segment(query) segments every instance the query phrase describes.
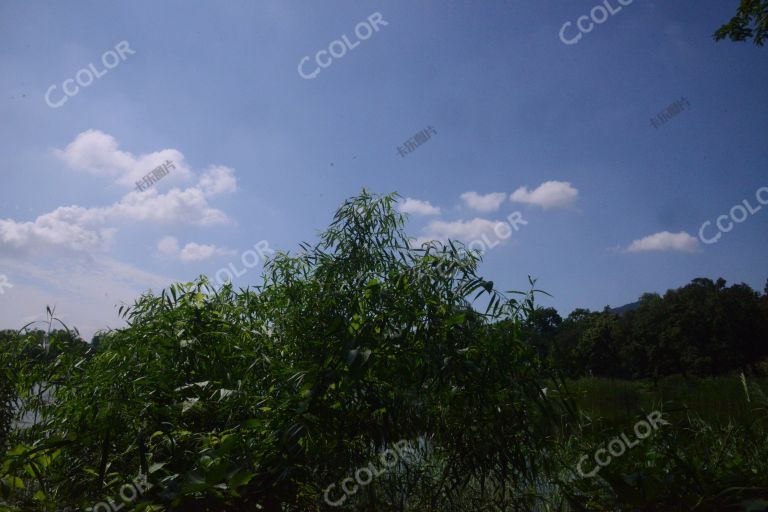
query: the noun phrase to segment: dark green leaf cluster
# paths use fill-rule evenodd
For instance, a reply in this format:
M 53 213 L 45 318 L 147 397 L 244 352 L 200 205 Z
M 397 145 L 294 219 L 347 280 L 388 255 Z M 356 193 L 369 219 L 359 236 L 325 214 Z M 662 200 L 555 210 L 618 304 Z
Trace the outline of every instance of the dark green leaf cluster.
M 728 38 L 732 41 L 742 42 L 753 38 L 754 45 L 762 46 L 765 40 L 768 36 L 768 0 L 741 0 L 736 15 L 727 23 L 721 27 L 715 32 L 714 37 L 717 41 Z

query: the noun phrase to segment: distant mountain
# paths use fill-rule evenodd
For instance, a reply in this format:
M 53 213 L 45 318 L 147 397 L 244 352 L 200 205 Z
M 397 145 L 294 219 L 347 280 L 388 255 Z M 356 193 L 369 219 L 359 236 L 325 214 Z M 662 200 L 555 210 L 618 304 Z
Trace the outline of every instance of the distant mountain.
M 635 302 L 631 303 L 615 308 L 611 308 L 610 311 L 612 313 L 620 316 L 627 312 L 632 311 L 636 309 L 640 306 L 640 301 Z

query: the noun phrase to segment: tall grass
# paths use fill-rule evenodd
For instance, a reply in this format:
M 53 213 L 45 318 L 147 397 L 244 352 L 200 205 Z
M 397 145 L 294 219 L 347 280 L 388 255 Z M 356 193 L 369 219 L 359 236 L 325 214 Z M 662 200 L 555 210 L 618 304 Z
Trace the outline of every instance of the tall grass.
M 749 424 L 755 418 L 755 409 L 760 407 L 760 389 L 768 389 L 768 378 L 747 378 L 748 385 L 754 390 L 752 400 L 747 400 L 740 375 L 734 374 L 707 378 L 690 377 L 686 379 L 676 376 L 660 379 L 655 387 L 651 381 L 630 381 L 596 378 L 581 379 L 569 383 L 569 388 L 581 410 L 592 418 L 601 418 L 609 424 L 624 424 L 641 411 L 652 410 L 662 404 L 669 414 L 681 416 L 688 414 L 695 414 L 703 420 L 714 425 L 726 425 L 730 423 Z

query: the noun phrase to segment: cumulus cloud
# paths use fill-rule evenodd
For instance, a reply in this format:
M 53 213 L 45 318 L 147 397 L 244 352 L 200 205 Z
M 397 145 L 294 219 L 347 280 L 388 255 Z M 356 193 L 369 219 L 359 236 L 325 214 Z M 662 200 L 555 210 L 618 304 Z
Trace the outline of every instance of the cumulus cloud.
M 553 181 L 546 181 L 532 191 L 525 187 L 521 187 L 512 193 L 510 199 L 511 201 L 536 205 L 545 209 L 549 209 L 566 207 L 574 203 L 578 196 L 578 190 L 572 186 L 569 182 Z
M 434 206 L 428 201 L 423 201 L 411 198 L 406 198 L 404 202 L 399 205 L 399 209 L 402 213 L 424 215 L 435 215 L 440 214 L 440 208 Z
M 197 186 L 207 196 L 217 195 L 223 193 L 234 192 L 237 187 L 233 169 L 222 166 L 210 166 L 203 174 Z
M 187 243 L 183 248 L 179 249 L 178 241 L 175 237 L 167 236 L 161 239 L 157 245 L 158 250 L 161 254 L 179 259 L 181 261 L 187 263 L 207 260 L 214 256 L 223 255 L 235 255 L 236 251 L 218 247 L 212 244 L 200 244 L 193 242 Z
M 159 252 L 165 255 L 174 255 L 178 254 L 179 250 L 178 240 L 174 237 L 170 236 L 165 236 L 158 242 L 157 247 Z
M 10 219 L 0 220 L 0 253 L 5 248 L 8 252 L 15 251 L 22 251 L 28 247 L 57 246 L 76 251 L 108 247 L 116 230 L 112 228 L 91 229 L 85 226 L 67 220 L 66 208 L 61 208 L 51 213 L 40 216 L 33 222 L 17 222 Z
M 160 224 L 189 224 L 205 226 L 227 223 L 228 219 L 225 213 L 209 205 L 208 197 L 236 190 L 236 180 L 233 169 L 222 166 L 211 166 L 201 174 L 198 184 L 185 189 L 173 188 L 161 194 L 155 186 L 143 192 L 130 191 L 114 204 L 103 207 L 62 206 L 31 221 L 21 222 L 11 219 L 0 220 L 0 252 L 30 250 L 54 247 L 61 247 L 76 251 L 107 248 L 117 230 L 108 224 L 129 221 L 148 221 Z M 118 149 L 114 138 L 95 129 L 80 133 L 64 150 L 57 151 L 58 156 L 75 169 L 95 174 L 115 177 L 117 183 L 133 187 L 134 178 L 142 176 L 167 159 L 175 161 L 176 169 L 170 171 L 183 177 L 194 174 L 183 163 L 184 156 L 177 150 L 167 149 L 137 157 Z M 203 251 L 199 248 L 188 251 L 198 257 Z
M 207 194 L 199 188 L 191 187 L 184 190 L 174 188 L 166 193 L 162 194 L 153 189 L 142 192 L 132 192 L 123 197 L 119 202 L 107 208 L 100 209 L 106 218 L 113 219 L 147 220 L 164 224 L 183 223 L 195 224 L 204 226 L 225 223 L 229 219 L 223 212 L 209 206 L 206 198 Z
M 450 239 L 459 241 L 469 244 L 474 241 L 497 240 L 505 238 L 509 235 L 510 229 L 506 223 L 498 221 L 493 221 L 481 218 L 476 218 L 471 220 L 443 221 L 432 221 L 425 227 L 423 236 L 419 237 L 416 241 L 417 246 L 425 242 L 433 240 L 446 241 Z
M 163 224 L 175 224 L 184 223 L 205 226 L 224 223 L 229 219 L 223 212 L 209 206 L 202 191 L 192 188 L 184 190 L 174 189 L 163 195 L 152 189 L 141 193 L 131 192 L 118 202 L 108 207 L 85 208 L 78 206 L 60 207 L 53 211 L 39 216 L 33 221 L 20 222 L 10 219 L 0 220 L 0 253 L 5 248 L 17 249 L 30 248 L 41 248 L 45 246 L 62 246 L 73 250 L 106 249 L 117 231 L 115 227 L 102 226 L 109 222 L 130 221 L 150 221 Z
M 112 177 L 117 184 L 131 188 L 144 176 L 168 160 L 173 162 L 174 168 L 170 168 L 170 175 L 163 179 L 188 178 L 194 175 L 184 162 L 184 156 L 180 151 L 173 149 L 165 149 L 137 156 L 119 149 L 118 144 L 114 137 L 98 130 L 91 129 L 78 134 L 75 139 L 62 150 L 55 149 L 54 153 L 71 168 L 75 170 L 101 176 Z
M 468 207 L 474 210 L 487 213 L 497 211 L 507 197 L 506 193 L 490 193 L 483 195 L 481 195 L 473 191 L 462 193 L 461 198 Z
M 185 245 L 181 250 L 179 254 L 181 261 L 186 262 L 202 261 L 210 258 L 215 255 L 232 255 L 236 254 L 236 251 L 225 249 L 212 244 L 200 244 L 192 242 Z
M 180 253 L 180 259 L 184 262 L 202 261 L 208 259 L 212 256 L 217 253 L 217 247 L 214 245 L 205 245 L 192 242 L 185 245 L 185 246 Z
M 648 252 L 652 251 L 663 252 L 674 251 L 692 253 L 699 251 L 699 241 L 691 235 L 685 232 L 673 233 L 664 231 L 633 241 L 626 249 L 627 252 Z

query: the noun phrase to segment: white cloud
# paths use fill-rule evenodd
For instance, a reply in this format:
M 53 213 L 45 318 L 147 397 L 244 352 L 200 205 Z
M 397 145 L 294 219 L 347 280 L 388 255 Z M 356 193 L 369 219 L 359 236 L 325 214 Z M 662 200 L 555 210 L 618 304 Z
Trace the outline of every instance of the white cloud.
M 114 219 L 147 220 L 164 224 L 183 223 L 195 224 L 204 226 L 224 223 L 228 220 L 226 214 L 217 209 L 209 207 L 205 192 L 198 188 L 192 187 L 182 190 L 174 188 L 163 194 L 152 188 L 143 192 L 130 192 L 117 203 L 107 208 L 99 209 L 104 212 L 105 218 Z
M 216 245 L 203 245 L 192 242 L 185 245 L 180 254 L 180 259 L 184 262 L 203 261 L 215 255 L 230 255 L 235 254 L 235 251 L 228 250 L 214 246 Z
M 696 238 L 685 232 L 674 233 L 663 231 L 634 241 L 627 247 L 626 252 L 633 252 L 666 251 L 673 251 L 693 253 L 699 250 L 699 243 Z
M 203 245 L 192 242 L 187 244 L 180 252 L 180 259 L 184 262 L 202 261 L 207 259 L 214 255 L 217 249 L 215 245 Z
M 210 166 L 202 175 L 197 185 L 185 189 L 173 188 L 163 193 L 152 187 L 143 192 L 130 191 L 114 204 L 104 207 L 63 206 L 39 216 L 33 221 L 21 222 L 11 219 L 0 220 L 0 252 L 31 250 L 55 247 L 77 251 L 107 248 L 117 229 L 106 224 L 129 221 L 149 221 L 160 224 L 190 224 L 204 226 L 226 223 L 228 219 L 225 213 L 209 205 L 207 197 L 236 190 L 236 180 L 233 169 L 222 166 Z M 143 175 L 166 159 L 173 160 L 177 169 L 170 172 L 179 176 L 192 176 L 193 172 L 183 165 L 183 155 L 177 151 L 168 149 L 137 157 L 119 150 L 114 138 L 95 129 L 80 133 L 64 150 L 57 150 L 57 155 L 73 168 L 95 174 L 117 177 L 117 183 L 133 187 L 133 179 L 139 174 Z
M 170 174 L 162 179 L 170 182 L 175 178 L 190 178 L 194 173 L 184 164 L 184 156 L 180 151 L 173 149 L 165 149 L 147 154 L 137 156 L 119 149 L 115 138 L 98 130 L 88 130 L 77 135 L 75 139 L 62 150 L 55 149 L 54 153 L 72 169 L 90 173 L 95 175 L 112 177 L 117 184 L 131 188 L 135 187 L 135 183 L 152 170 L 167 161 L 172 161 L 174 167 L 170 169 Z
M 164 255 L 176 258 L 186 263 L 206 260 L 215 255 L 235 255 L 236 251 L 218 247 L 212 244 L 200 244 L 193 242 L 187 243 L 183 248 L 179 249 L 178 241 L 175 237 L 169 236 L 165 236 L 158 242 L 157 247 L 159 252 Z
M 537 205 L 545 209 L 568 207 L 578 198 L 578 190 L 573 187 L 569 182 L 553 181 L 546 181 L 535 189 L 531 191 L 526 187 L 521 187 L 511 194 L 510 201 Z
M 465 221 L 460 220 L 451 222 L 443 221 L 432 221 L 424 228 L 424 235 L 416 240 L 417 246 L 427 241 L 434 240 L 445 241 L 449 239 L 458 240 L 468 244 L 476 240 L 483 240 L 483 236 L 487 240 L 496 240 L 500 239 L 502 233 L 509 233 L 509 226 L 503 222 L 479 218 Z
M 237 187 L 237 181 L 234 175 L 233 169 L 222 166 L 210 166 L 203 174 L 197 186 L 206 196 L 210 196 L 228 192 L 234 192 Z
M 53 211 L 39 216 L 33 221 L 20 222 L 10 219 L 0 220 L 0 253 L 5 249 L 41 249 L 47 247 L 62 246 L 72 250 L 103 249 L 107 248 L 117 230 L 113 227 L 101 227 L 108 222 L 133 221 L 150 221 L 162 224 L 192 224 L 204 226 L 228 222 L 227 216 L 220 210 L 209 207 L 204 195 L 199 189 L 191 188 L 182 191 L 174 188 L 165 194 L 159 194 L 154 188 L 143 192 L 130 192 L 118 202 L 108 207 L 85 208 L 78 206 L 60 207 Z
M 411 198 L 406 198 L 404 202 L 399 205 L 399 209 L 402 213 L 424 215 L 435 215 L 440 214 L 440 208 L 434 206 L 428 201 L 423 201 Z
M 178 241 L 175 237 L 169 236 L 165 236 L 158 242 L 157 247 L 159 252 L 166 255 L 175 255 L 179 252 L 179 248 Z
M 473 191 L 462 193 L 461 198 L 468 207 L 474 210 L 487 213 L 497 211 L 507 197 L 506 193 L 490 193 L 483 195 L 481 195 Z
M 92 229 L 66 219 L 67 208 L 60 208 L 53 212 L 40 216 L 33 222 L 17 222 L 11 219 L 0 220 L 0 253 L 4 249 L 11 251 L 23 250 L 27 248 L 35 248 L 55 246 L 61 247 L 75 251 L 102 248 L 108 246 L 116 230 L 111 228 Z

